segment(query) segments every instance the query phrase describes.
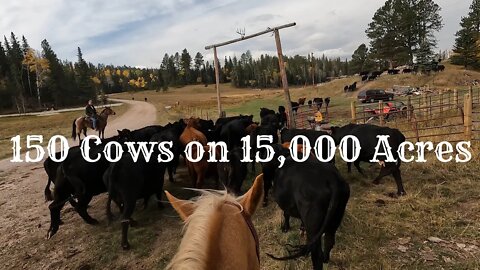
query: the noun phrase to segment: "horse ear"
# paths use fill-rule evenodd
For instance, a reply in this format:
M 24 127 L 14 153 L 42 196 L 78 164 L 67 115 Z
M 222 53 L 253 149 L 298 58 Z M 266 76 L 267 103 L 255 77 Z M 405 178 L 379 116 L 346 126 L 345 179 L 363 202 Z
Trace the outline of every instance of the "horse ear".
M 186 200 L 181 200 L 177 198 L 172 195 L 167 191 L 165 191 L 168 200 L 179 215 L 182 220 L 184 221 L 195 211 L 196 207 L 196 206 L 192 201 Z
M 244 210 L 248 215 L 252 216 L 263 199 L 264 194 L 263 183 L 264 179 L 263 178 L 263 173 L 259 175 L 258 175 L 255 180 L 251 188 L 241 197 L 239 199 L 240 204 L 242 205 Z

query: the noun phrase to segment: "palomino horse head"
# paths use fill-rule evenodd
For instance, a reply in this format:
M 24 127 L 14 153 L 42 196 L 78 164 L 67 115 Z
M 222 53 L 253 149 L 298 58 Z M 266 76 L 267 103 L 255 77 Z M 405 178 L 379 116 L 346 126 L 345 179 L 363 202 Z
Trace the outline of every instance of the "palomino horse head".
M 185 232 L 177 253 L 167 267 L 169 269 L 260 269 L 259 258 L 258 237 L 250 219 L 263 198 L 263 174 L 259 174 L 255 180 L 252 186 L 245 195 L 236 198 L 224 191 L 220 192 L 200 191 L 204 194 L 194 201 L 178 199 L 166 191 L 167 197 L 173 207 L 185 223 Z

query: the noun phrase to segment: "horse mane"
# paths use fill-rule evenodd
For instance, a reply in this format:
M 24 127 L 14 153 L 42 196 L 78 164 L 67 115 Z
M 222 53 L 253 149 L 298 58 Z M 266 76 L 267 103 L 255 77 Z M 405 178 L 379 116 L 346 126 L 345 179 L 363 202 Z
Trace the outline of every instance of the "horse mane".
M 243 208 L 234 196 L 228 194 L 226 190 L 220 191 L 190 189 L 200 192 L 201 196 L 197 197 L 193 202 L 196 206 L 196 210 L 186 219 L 183 230 L 184 234 L 177 252 L 169 264 L 166 269 L 184 270 L 197 269 L 207 269 L 207 258 L 209 250 L 209 239 L 211 235 L 218 232 L 212 231 L 212 227 L 210 224 L 212 214 L 219 210 L 221 206 L 227 202 L 239 206 L 240 212 L 243 212 Z

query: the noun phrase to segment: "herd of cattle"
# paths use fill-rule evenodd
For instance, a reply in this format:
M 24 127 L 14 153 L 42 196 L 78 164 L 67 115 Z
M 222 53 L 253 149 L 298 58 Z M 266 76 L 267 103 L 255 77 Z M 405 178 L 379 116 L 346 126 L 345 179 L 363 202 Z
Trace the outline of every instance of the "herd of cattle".
M 295 114 L 301 106 L 305 106 L 305 103 L 307 103 L 308 107 L 311 108 L 314 106 L 319 111 L 322 107 L 323 103 L 325 103 L 325 106 L 328 107 L 330 103 L 331 99 L 330 97 L 320 98 L 322 97 L 316 97 L 311 100 L 306 101 L 306 97 L 300 97 L 297 102 L 291 101 L 292 110 Z M 281 116 L 284 115 L 286 116 L 285 112 L 285 108 L 283 106 L 279 106 L 279 113 Z
M 121 211 L 122 236 L 121 245 L 125 250 L 129 248 L 127 236 L 129 226 L 135 222 L 132 218 L 137 200 L 142 199 L 146 208 L 150 197 L 156 195 L 158 202 L 158 207 L 163 208 L 161 201 L 164 183 L 164 173 L 168 171 L 169 182 L 175 182 L 174 178 L 186 145 L 192 141 L 199 141 L 204 147 L 205 153 L 199 162 L 192 162 L 184 158 L 194 188 L 202 188 L 206 179 L 214 179 L 217 189 L 220 182 L 232 193 L 241 194 L 243 183 L 247 175 L 247 163 L 241 162 L 243 152 L 241 138 L 247 135 L 251 136 L 251 155 L 266 156 L 265 150 L 256 148 L 256 138 L 261 135 L 273 135 L 271 147 L 275 150 L 274 159 L 260 164 L 264 178 L 264 206 L 269 202 L 269 191 L 273 187 L 272 195 L 274 200 L 283 211 L 284 219 L 281 229 L 285 232 L 289 230 L 289 217 L 301 218 L 303 228 L 306 232 L 308 244 L 297 250 L 287 258 L 291 259 L 310 254 L 314 263 L 314 268 L 319 269 L 318 262 L 328 262 L 330 253 L 335 241 L 335 233 L 341 222 L 350 194 L 349 186 L 335 166 L 335 159 L 330 163 L 323 163 L 311 156 L 304 163 L 295 162 L 290 155 L 289 143 L 296 135 L 305 135 L 313 147 L 318 137 L 324 135 L 331 136 L 337 145 L 345 135 L 355 135 L 359 140 L 361 148 L 359 158 L 353 163 L 360 174 L 365 175 L 359 164 L 373 159 L 378 135 L 390 135 L 389 142 L 396 160 L 398 146 L 406 139 L 399 130 L 371 125 L 350 124 L 342 127 L 332 127 L 329 132 L 286 128 L 285 108 L 280 107 L 278 112 L 263 107 L 260 113 L 261 119 L 260 123 L 253 122 L 253 115 L 220 118 L 215 122 L 196 118 L 184 119 L 163 126 L 155 125 L 131 131 L 126 129 L 118 131 L 118 135 L 110 138 L 104 139 L 100 145 L 91 145 L 90 156 L 95 157 L 100 153 L 100 159 L 96 162 L 87 162 L 82 156 L 80 147 L 71 147 L 65 161 L 58 163 L 48 158 L 43 164 L 48 177 L 48 183 L 45 189 L 45 199 L 54 201 L 49 205 L 51 221 L 47 236 L 49 238 L 56 234 L 61 223 L 60 212 L 67 201 L 72 205 L 86 223 L 95 224 L 99 222 L 88 214 L 87 207 L 94 196 L 108 192 L 107 216 L 109 221 L 113 219 L 110 207 L 112 200 Z M 126 149 L 119 162 L 111 163 L 102 154 L 105 145 L 110 141 L 159 142 L 167 141 L 172 142 L 173 160 L 167 163 L 158 162 L 154 157 L 148 161 L 141 156 L 136 163 Z M 381 162 L 380 174 L 372 181 L 377 185 L 382 177 L 392 175 L 396 182 L 398 195 L 406 194 L 402 182 L 399 162 Z M 208 162 L 208 142 L 223 142 L 227 145 L 229 162 Z M 286 157 L 284 165 L 279 169 L 279 155 Z M 325 234 L 324 252 L 322 252 L 322 234 Z M 50 188 L 50 182 L 54 183 L 53 196 Z M 193 146 L 193 157 L 199 155 Z M 255 170 L 254 161 L 250 170 Z M 324 146 L 322 152 L 329 151 Z M 347 170 L 351 172 L 351 162 Z

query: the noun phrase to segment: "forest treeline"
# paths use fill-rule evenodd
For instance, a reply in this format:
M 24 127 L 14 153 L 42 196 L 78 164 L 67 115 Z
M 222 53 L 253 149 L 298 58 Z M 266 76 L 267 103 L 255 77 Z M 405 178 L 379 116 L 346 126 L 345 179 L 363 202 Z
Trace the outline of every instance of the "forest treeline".
M 117 92 L 142 90 L 146 89 L 165 91 L 170 87 L 177 87 L 193 84 L 209 85 L 215 83 L 215 76 L 213 63 L 204 59 L 203 55 L 199 52 L 192 56 L 186 48 L 174 54 L 166 54 L 157 68 L 141 68 L 100 64 L 95 65 L 86 61 L 79 47 L 76 62 L 59 59 L 46 39 L 40 43 L 41 50 L 37 50 L 30 46 L 23 35 L 20 39 L 12 32 L 9 37 L 0 42 L 0 110 L 23 112 L 51 107 L 60 107 L 85 104 L 88 99 L 93 98 L 101 100 L 104 95 Z M 334 57 L 307 55 L 284 56 L 288 82 L 292 85 L 303 85 L 324 82 L 336 77 L 355 74 L 364 71 L 383 70 L 400 66 L 417 66 L 420 72 L 427 71 L 441 59 L 447 58 L 447 51 L 435 52 L 437 43 L 435 34 L 444 26 L 440 14 L 441 8 L 432 0 L 388 0 L 375 13 L 365 32 L 370 41 L 368 45 L 360 44 L 349 59 Z M 220 83 L 231 83 L 234 87 L 273 88 L 281 86 L 277 55 L 261 55 L 255 58 L 248 51 L 240 55 L 220 59 Z M 455 44 L 451 61 L 455 64 L 463 65 L 467 68 L 480 68 L 480 0 L 473 0 L 468 14 L 461 19 L 460 29 L 456 34 Z

